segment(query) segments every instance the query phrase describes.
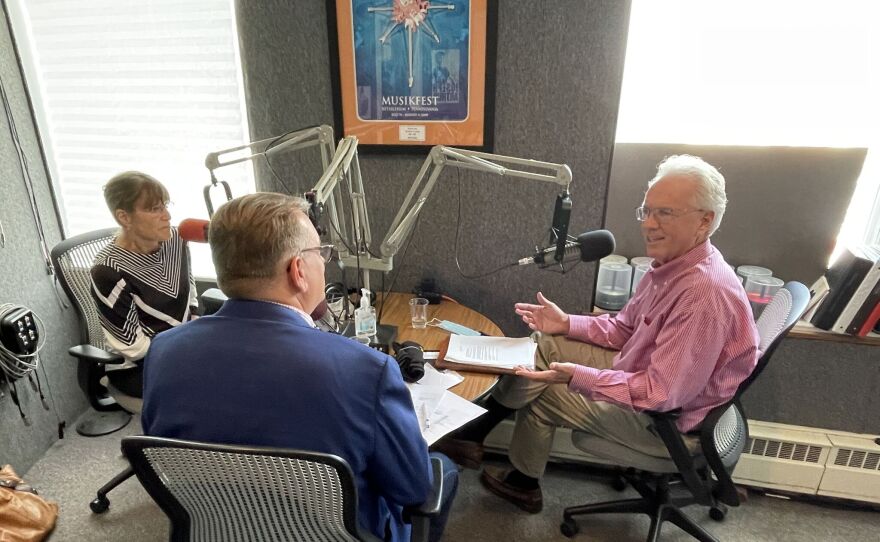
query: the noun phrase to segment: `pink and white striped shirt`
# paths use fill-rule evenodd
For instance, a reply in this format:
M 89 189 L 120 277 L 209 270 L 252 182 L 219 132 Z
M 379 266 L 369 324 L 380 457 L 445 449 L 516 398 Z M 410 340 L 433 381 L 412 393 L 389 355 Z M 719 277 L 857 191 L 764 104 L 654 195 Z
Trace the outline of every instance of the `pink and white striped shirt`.
M 646 410 L 667 411 L 681 408 L 682 413 L 676 424 L 681 432 L 687 432 L 697 427 L 711 409 L 729 400 L 739 385 L 753 370 L 757 362 L 759 337 L 745 293 L 738 278 L 719 252 L 707 240 L 676 259 L 649 270 L 640 281 L 635 295 L 616 316 L 570 316 L 569 338 L 620 351 L 614 358 L 613 369 L 603 370 L 582 366 L 577 367 L 569 385 L 571 391 L 580 393 L 593 400 L 606 401 L 638 411 Z

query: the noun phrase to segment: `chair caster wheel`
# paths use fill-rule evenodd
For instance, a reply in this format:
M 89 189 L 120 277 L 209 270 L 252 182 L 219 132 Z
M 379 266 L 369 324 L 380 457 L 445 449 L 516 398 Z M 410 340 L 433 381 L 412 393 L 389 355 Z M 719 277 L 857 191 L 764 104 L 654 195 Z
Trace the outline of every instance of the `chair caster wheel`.
M 624 491 L 629 485 L 627 480 L 623 476 L 619 475 L 612 480 L 611 485 L 612 488 L 617 491 Z
M 101 514 L 107 511 L 110 505 L 109 500 L 105 497 L 98 497 L 90 502 L 89 506 L 92 512 L 96 514 Z
M 717 506 L 710 508 L 709 513 L 710 518 L 714 520 L 719 522 L 724 520 L 727 512 L 727 507 L 722 504 L 717 505 Z
M 561 534 L 568 538 L 572 538 L 579 532 L 579 528 L 577 523 L 573 519 L 567 518 L 561 523 L 560 528 Z

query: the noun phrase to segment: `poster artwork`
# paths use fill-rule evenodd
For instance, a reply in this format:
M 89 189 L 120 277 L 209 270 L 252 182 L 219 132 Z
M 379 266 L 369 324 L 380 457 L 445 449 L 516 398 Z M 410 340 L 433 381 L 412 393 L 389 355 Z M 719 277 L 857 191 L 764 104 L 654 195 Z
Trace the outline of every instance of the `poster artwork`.
M 468 118 L 468 76 L 470 52 L 470 0 L 458 0 L 454 2 L 431 2 L 423 0 L 352 0 L 354 61 L 357 95 L 357 118 L 362 121 L 393 121 L 400 122 L 463 121 Z

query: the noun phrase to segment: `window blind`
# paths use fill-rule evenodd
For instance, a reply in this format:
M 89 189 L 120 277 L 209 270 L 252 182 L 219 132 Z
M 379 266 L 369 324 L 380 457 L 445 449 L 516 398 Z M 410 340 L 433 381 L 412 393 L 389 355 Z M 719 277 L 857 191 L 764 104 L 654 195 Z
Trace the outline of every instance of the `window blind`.
M 13 20 L 60 205 L 67 235 L 116 225 L 104 203 L 101 187 L 114 174 L 128 170 L 141 170 L 157 178 L 169 189 L 173 203 L 173 223 L 187 217 L 208 218 L 201 190 L 211 179 L 204 165 L 205 154 L 246 142 L 247 127 L 232 0 L 17 0 Z M 253 175 L 250 167 L 224 169 L 221 178 L 231 184 L 234 196 L 253 191 Z M 213 270 L 205 251 L 195 247 L 195 274 L 213 276 Z

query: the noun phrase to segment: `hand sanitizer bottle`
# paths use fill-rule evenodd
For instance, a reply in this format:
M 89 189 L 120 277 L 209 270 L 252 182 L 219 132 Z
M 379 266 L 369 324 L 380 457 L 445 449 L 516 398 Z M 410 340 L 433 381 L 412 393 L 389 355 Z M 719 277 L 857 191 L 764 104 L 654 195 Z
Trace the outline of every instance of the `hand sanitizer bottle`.
M 372 336 L 376 335 L 377 329 L 376 314 L 375 310 L 370 304 L 370 291 L 363 287 L 361 290 L 362 295 L 360 301 L 360 307 L 355 312 L 355 326 L 356 334 L 360 336 Z

